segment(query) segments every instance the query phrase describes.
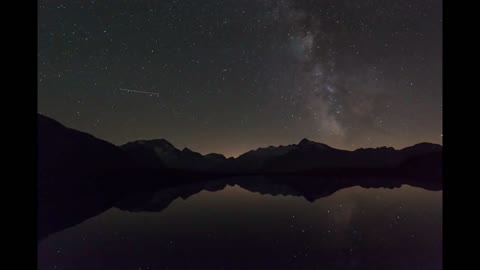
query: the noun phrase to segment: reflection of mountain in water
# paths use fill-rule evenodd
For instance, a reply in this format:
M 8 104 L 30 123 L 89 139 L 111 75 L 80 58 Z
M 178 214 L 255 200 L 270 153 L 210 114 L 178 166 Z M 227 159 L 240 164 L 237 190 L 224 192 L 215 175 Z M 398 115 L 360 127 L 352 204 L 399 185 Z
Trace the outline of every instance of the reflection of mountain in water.
M 206 181 L 200 181 L 172 180 L 169 185 L 155 186 L 135 190 L 129 189 L 115 189 L 89 184 L 71 186 L 58 192 L 54 189 L 50 192 L 44 191 L 40 197 L 39 220 L 39 238 L 41 239 L 52 233 L 62 230 L 80 223 L 89 218 L 97 215 L 112 207 L 116 207 L 123 210 L 136 212 L 141 211 L 161 211 L 169 206 L 171 202 L 179 198 L 186 199 L 202 191 L 221 191 L 227 186 L 237 185 L 246 190 L 264 195 L 283 196 L 295 196 L 302 197 L 311 202 L 329 196 L 339 190 L 350 187 L 357 186 L 368 188 L 395 188 L 406 184 L 432 190 L 442 190 L 441 183 L 416 182 L 412 180 L 375 178 L 363 179 L 337 178 L 299 177 L 294 176 L 264 177 L 240 177 Z M 172 183 L 184 182 L 184 184 L 174 184 Z
M 366 188 L 397 188 L 406 184 L 430 190 L 441 190 L 442 186 L 438 183 L 431 183 L 427 184 L 420 182 L 402 180 L 368 179 L 322 179 L 315 177 L 293 177 L 284 176 L 280 177 L 241 177 L 209 181 L 201 183 L 196 183 L 174 186 L 154 191 L 145 191 L 136 194 L 116 203 L 115 207 L 125 210 L 132 211 L 160 211 L 166 208 L 170 203 L 179 198 L 186 199 L 202 191 L 209 191 L 213 192 L 222 190 L 228 186 L 238 186 L 253 193 L 258 193 L 263 195 L 284 196 L 293 196 L 302 197 L 309 202 L 313 202 L 321 198 L 329 196 L 341 189 L 356 186 L 360 186 Z

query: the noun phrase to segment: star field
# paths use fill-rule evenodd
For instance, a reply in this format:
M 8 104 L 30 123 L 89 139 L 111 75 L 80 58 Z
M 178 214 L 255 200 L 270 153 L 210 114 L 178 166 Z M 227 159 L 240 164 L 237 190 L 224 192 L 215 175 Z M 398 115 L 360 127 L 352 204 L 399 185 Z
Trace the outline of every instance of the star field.
M 71 127 L 84 131 L 116 144 L 141 139 L 165 138 L 180 148 L 186 147 L 203 153 L 218 152 L 231 157 L 261 146 L 297 143 L 304 137 L 340 148 L 349 149 L 386 145 L 398 148 L 424 141 L 442 143 L 442 4 L 440 0 L 408 1 L 280 0 L 224 0 L 128 1 L 124 0 L 72 1 L 40 0 L 38 8 L 38 111 Z

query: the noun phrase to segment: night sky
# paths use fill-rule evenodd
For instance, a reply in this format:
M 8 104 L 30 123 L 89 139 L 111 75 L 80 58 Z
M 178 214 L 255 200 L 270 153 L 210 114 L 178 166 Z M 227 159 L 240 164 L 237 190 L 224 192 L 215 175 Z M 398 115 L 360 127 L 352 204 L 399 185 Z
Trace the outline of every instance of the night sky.
M 181 149 L 185 147 L 203 153 L 218 152 L 230 157 L 263 146 L 298 143 L 304 137 L 339 148 L 352 149 L 363 147 L 391 146 L 399 148 L 421 142 L 442 143 L 442 0 L 436 0 L 195 0 L 156 1 L 152 0 L 68 0 L 39 0 L 38 45 L 38 111 L 70 127 L 86 132 L 115 144 L 122 144 L 132 140 L 165 138 Z M 129 89 L 141 92 L 128 92 L 121 89 Z

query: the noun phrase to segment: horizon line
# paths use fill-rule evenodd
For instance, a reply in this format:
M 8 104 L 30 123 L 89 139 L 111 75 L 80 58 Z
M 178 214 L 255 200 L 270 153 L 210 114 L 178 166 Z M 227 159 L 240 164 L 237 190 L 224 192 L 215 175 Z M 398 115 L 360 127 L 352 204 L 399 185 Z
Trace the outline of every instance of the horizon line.
M 361 147 L 350 150 L 338 148 L 332 146 L 327 143 L 319 142 L 311 140 L 306 137 L 304 137 L 296 143 L 289 144 L 283 145 L 284 144 L 261 146 L 255 149 L 251 149 L 241 153 L 236 156 L 232 155 L 228 156 L 226 154 L 215 152 L 209 152 L 205 154 L 202 154 L 202 152 L 195 151 L 190 148 L 186 146 L 181 149 L 169 140 L 165 138 L 147 139 L 137 139 L 128 141 L 124 143 L 117 144 L 107 139 L 103 139 L 90 133 L 66 126 L 59 121 L 53 118 L 41 113 L 37 111 L 37 115 L 47 118 L 60 124 L 66 128 L 72 129 L 89 135 L 94 137 L 97 139 L 105 141 L 109 143 L 118 147 L 130 143 L 138 141 L 143 141 L 164 140 L 171 144 L 177 149 L 181 151 L 186 148 L 194 152 L 204 155 L 213 154 L 218 154 L 222 155 L 227 158 L 237 158 L 242 155 L 251 151 L 257 150 L 263 148 L 287 146 L 298 145 L 301 141 L 305 139 L 312 142 L 317 143 L 324 144 L 330 147 L 338 150 L 349 151 L 353 151 L 363 149 L 391 148 L 395 150 L 400 150 L 420 144 L 424 144 L 425 143 L 430 144 L 439 145 L 443 147 L 443 142 L 437 143 L 430 142 L 426 141 L 422 141 L 400 148 L 396 148 L 392 146 L 388 146 L 384 145 L 375 147 Z
M 359 147 L 352 150 L 334 147 L 326 143 L 314 141 L 305 137 L 301 139 L 296 143 L 287 144 L 269 145 L 261 146 L 256 148 L 252 148 L 235 156 L 233 155 L 228 156 L 222 153 L 216 152 L 204 152 L 205 154 L 199 151 L 196 151 L 189 147 L 185 146 L 182 148 L 177 146 L 169 140 L 165 138 L 149 139 L 138 139 L 125 142 L 126 143 L 117 144 L 111 143 L 119 147 L 130 143 L 142 141 L 148 141 L 163 140 L 171 144 L 175 148 L 180 151 L 187 149 L 193 152 L 199 153 L 204 156 L 211 154 L 219 154 L 224 156 L 227 158 L 237 158 L 242 155 L 254 150 L 265 149 L 271 147 L 282 147 L 299 145 L 301 141 L 305 139 L 309 141 L 314 143 L 323 144 L 334 149 L 344 151 L 348 151 L 352 152 L 357 150 L 366 149 L 391 148 L 397 151 L 410 147 L 421 144 L 427 144 L 438 145 L 443 147 L 443 143 L 436 143 L 425 141 L 421 141 L 417 143 L 411 144 L 403 147 L 397 148 L 396 147 L 383 145 L 375 147 Z

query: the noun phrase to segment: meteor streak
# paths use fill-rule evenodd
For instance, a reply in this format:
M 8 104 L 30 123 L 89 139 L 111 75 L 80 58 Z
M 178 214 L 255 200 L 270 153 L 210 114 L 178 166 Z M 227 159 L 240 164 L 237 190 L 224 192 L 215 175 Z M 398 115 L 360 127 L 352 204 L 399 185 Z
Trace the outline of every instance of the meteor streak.
M 128 92 L 139 93 L 153 95 L 157 95 L 155 96 L 159 97 L 159 93 L 153 92 L 141 91 L 129 89 L 121 88 L 118 90 Z

